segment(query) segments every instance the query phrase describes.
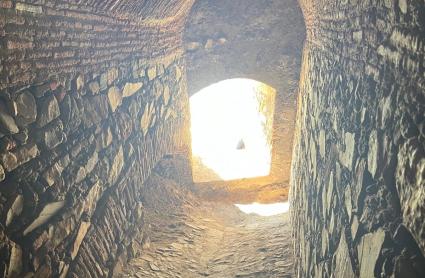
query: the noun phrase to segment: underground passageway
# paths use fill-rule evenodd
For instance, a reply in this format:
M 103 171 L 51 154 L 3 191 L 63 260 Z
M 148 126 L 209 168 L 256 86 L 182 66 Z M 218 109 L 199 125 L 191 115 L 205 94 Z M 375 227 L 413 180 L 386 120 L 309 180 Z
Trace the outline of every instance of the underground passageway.
M 425 118 L 425 2 L 412 0 L 352 1 L 310 0 L 120 0 L 60 1 L 0 0 L 0 277 L 221 277 L 360 277 L 425 278 Z

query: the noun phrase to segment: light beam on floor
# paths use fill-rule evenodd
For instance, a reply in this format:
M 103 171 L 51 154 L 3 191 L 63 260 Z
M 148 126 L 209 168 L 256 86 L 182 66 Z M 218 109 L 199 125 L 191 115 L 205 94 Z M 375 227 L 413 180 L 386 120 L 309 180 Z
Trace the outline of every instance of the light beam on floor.
M 249 204 L 235 204 L 236 208 L 237 207 L 243 212 L 247 214 L 256 214 L 262 216 L 271 216 L 280 214 L 288 212 L 289 208 L 289 203 L 287 202 L 280 202 L 282 203 L 264 204 L 255 203 Z

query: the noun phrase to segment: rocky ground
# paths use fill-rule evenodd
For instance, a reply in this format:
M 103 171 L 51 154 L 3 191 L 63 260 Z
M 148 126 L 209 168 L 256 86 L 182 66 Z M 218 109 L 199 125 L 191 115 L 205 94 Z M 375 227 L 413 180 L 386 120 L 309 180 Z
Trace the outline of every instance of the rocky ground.
M 149 183 L 154 188 L 160 188 L 162 192 L 174 193 L 169 200 L 159 201 L 145 200 L 145 217 L 146 225 L 150 225 L 149 240 L 144 239 L 143 248 L 137 251 L 134 258 L 129 261 L 123 268 L 115 272 L 115 277 L 224 277 L 292 277 L 293 255 L 289 219 L 287 214 L 265 217 L 244 214 L 237 208 L 230 204 L 202 201 L 190 193 L 185 198 L 181 198 L 181 190 L 175 191 L 177 184 L 156 174 Z M 146 191 L 150 191 L 148 184 Z

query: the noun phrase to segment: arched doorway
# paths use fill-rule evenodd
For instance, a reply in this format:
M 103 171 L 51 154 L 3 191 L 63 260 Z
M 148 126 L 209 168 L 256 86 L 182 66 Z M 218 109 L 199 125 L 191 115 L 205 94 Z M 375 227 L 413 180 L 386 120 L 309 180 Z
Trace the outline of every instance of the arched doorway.
M 213 84 L 201 90 L 190 98 L 192 147 L 193 161 L 193 174 L 195 182 L 204 182 L 222 180 L 226 181 L 231 180 L 268 176 L 271 168 L 272 144 L 274 105 L 276 91 L 271 87 L 255 80 L 238 78 L 226 80 Z

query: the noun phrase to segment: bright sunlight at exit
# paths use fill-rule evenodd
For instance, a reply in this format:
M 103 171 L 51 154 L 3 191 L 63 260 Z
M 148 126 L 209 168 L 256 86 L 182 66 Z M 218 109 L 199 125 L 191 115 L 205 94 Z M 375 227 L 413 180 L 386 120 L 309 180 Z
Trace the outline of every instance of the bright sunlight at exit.
M 260 177 L 269 175 L 271 164 L 271 148 L 275 93 L 274 89 L 267 85 L 253 80 L 245 79 L 231 79 L 216 83 L 201 90 L 190 98 L 193 163 L 194 182 L 202 182 L 218 180 L 232 180 L 245 178 Z

